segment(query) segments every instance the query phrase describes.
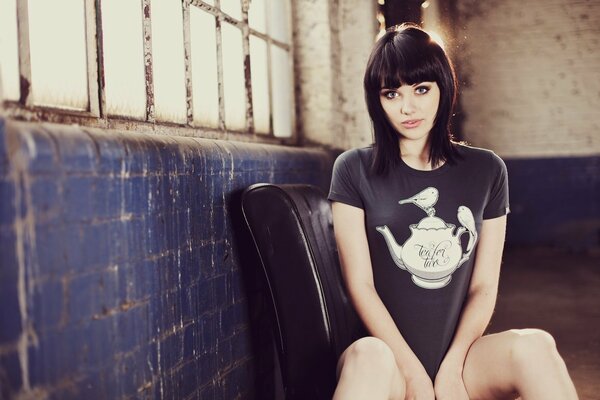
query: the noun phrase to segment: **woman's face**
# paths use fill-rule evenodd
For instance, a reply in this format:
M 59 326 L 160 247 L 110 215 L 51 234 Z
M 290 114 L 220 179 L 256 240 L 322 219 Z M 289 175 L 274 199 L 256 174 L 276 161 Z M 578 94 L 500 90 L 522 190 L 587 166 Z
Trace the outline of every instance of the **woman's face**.
M 380 92 L 380 101 L 389 121 L 401 136 L 402 139 L 416 140 L 426 138 L 433 127 L 440 100 L 440 91 L 436 82 L 422 82 L 412 85 L 403 84 L 398 88 L 382 88 Z

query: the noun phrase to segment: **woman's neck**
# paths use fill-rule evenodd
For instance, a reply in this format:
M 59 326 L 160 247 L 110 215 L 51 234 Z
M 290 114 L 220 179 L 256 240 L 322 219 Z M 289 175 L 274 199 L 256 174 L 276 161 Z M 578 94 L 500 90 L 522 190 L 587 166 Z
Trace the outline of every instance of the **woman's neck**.
M 422 170 L 432 170 L 438 168 L 443 164 L 432 166 L 430 162 L 430 145 L 428 140 L 418 141 L 400 139 L 399 144 L 401 157 L 404 162 L 413 169 Z

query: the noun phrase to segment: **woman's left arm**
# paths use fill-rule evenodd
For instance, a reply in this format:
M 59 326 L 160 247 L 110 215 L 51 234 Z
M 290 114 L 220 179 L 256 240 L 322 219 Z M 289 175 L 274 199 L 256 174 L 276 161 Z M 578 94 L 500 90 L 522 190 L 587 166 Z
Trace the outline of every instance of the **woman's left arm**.
M 459 390 L 461 393 L 460 397 L 448 397 L 455 399 L 466 397 L 466 391 L 462 382 L 463 365 L 469 349 L 473 342 L 483 335 L 485 329 L 489 323 L 494 310 L 497 294 L 501 261 L 504 244 L 507 217 L 506 215 L 492 219 L 483 220 L 478 242 L 473 273 L 469 289 L 454 338 L 444 359 L 435 380 L 436 393 Z M 453 388 L 458 382 L 462 388 Z

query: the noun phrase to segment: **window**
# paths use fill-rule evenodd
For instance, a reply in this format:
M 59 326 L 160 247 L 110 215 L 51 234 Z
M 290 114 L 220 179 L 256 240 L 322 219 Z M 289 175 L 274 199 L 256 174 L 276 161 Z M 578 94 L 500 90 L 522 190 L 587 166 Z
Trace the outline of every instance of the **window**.
M 20 93 L 19 84 L 19 72 L 17 18 L 16 19 L 17 7 L 16 0 L 4 0 L 0 2 L 0 70 L 2 81 L 3 96 L 7 99 L 12 100 L 19 100 Z
M 78 123 L 100 127 L 129 128 L 167 127 L 177 133 L 213 137 L 242 137 L 267 141 L 293 137 L 294 116 L 290 0 L 55 0 L 1 0 L 0 5 L 0 76 L 6 114 L 28 119 Z

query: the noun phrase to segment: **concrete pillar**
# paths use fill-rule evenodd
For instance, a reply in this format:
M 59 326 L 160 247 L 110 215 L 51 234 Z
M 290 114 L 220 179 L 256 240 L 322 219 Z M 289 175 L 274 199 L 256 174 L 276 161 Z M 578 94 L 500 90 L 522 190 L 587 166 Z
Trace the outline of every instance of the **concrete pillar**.
M 376 34 L 377 24 L 375 13 L 376 2 L 366 2 L 362 0 L 299 0 L 294 2 L 293 12 L 294 28 L 294 51 L 297 97 L 297 111 L 298 129 L 302 136 L 304 145 L 312 144 L 341 149 L 365 145 L 371 142 L 370 122 L 367 115 L 362 86 L 362 79 L 366 62 Z

